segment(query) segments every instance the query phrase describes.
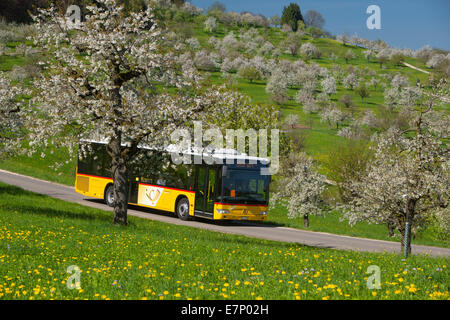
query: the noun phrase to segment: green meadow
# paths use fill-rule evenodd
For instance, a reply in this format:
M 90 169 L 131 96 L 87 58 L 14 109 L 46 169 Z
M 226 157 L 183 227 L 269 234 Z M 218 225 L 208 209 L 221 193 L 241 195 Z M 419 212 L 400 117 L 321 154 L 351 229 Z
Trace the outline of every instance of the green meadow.
M 405 261 L 401 255 L 366 253 L 315 248 L 300 245 L 275 242 L 224 234 L 130 217 L 128 227 L 113 226 L 111 213 L 61 201 L 0 183 L 0 299 L 92 299 L 97 300 L 120 299 L 244 299 L 248 300 L 279 299 L 448 299 L 449 259 L 424 256 L 412 256 Z M 371 280 L 368 266 L 380 266 L 380 279 L 381 289 L 370 289 Z

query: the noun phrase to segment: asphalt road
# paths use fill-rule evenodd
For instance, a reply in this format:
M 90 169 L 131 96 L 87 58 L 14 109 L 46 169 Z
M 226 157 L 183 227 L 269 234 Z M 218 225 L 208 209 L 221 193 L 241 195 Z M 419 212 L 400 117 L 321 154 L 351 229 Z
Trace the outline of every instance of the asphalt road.
M 182 221 L 172 216 L 166 214 L 141 210 L 138 208 L 133 207 L 129 209 L 128 214 L 137 217 L 179 225 L 187 226 L 219 232 L 241 235 L 249 237 L 285 242 L 296 243 L 315 247 L 348 250 L 374 252 L 400 252 L 400 244 L 396 242 L 369 239 L 337 235 L 320 232 L 307 231 L 264 224 L 237 222 L 218 223 L 205 220 L 186 221 Z M 31 191 L 66 201 L 80 204 L 86 206 L 112 211 L 113 210 L 100 201 L 87 198 L 75 192 L 74 188 L 21 175 L 2 170 L 0 170 L 0 181 L 12 185 Z M 450 249 L 418 245 L 412 245 L 412 254 L 427 254 L 435 256 L 450 256 Z

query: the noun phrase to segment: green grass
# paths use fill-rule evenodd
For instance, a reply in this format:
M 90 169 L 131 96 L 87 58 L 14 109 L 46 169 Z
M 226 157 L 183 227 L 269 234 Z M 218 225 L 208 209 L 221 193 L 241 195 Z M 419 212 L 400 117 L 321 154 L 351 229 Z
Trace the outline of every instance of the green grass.
M 26 59 L 22 57 L 18 56 L 0 56 L 0 71 L 3 72 L 10 71 L 12 70 L 14 66 L 22 66 L 26 63 Z
M 63 149 L 58 149 L 50 146 L 46 151 L 46 156 L 42 159 L 40 151 L 30 156 L 26 155 L 0 159 L 0 169 L 6 170 L 26 175 L 45 180 L 73 186 L 75 182 L 76 160 L 72 158 L 70 159 L 67 150 Z M 61 163 L 62 165 L 59 169 L 55 169 L 55 163 Z M 68 160 L 68 164 L 64 162 Z
M 449 259 L 424 256 L 412 256 L 405 261 L 401 256 L 392 254 L 361 253 L 309 247 L 295 244 L 280 243 L 218 233 L 131 217 L 129 227 L 119 227 L 112 225 L 112 213 L 65 202 L 25 191 L 0 183 L 0 299 L 448 299 Z M 367 268 L 372 265 L 379 266 L 381 271 L 381 290 L 367 289 Z M 73 265 L 80 267 L 80 289 L 69 290 L 66 285 L 71 274 L 66 272 L 67 268 Z

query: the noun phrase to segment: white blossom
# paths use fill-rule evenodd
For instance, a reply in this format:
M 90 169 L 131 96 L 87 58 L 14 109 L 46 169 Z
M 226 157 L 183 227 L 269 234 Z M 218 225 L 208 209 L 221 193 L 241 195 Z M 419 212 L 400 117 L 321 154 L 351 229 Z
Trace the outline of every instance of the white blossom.
M 267 41 L 266 41 L 260 49 L 260 54 L 265 55 L 271 55 L 273 51 L 275 48 L 273 44 L 271 42 Z
M 351 203 L 347 208 L 347 217 L 352 224 L 358 221 L 365 221 L 371 223 L 390 223 L 403 235 L 405 231 L 405 222 L 408 221 L 412 225 L 413 230 L 424 225 L 430 215 L 439 210 L 448 210 L 450 187 L 448 180 L 450 166 L 448 147 L 444 145 L 440 136 L 433 135 L 433 127 L 440 126 L 439 122 L 435 122 L 428 116 L 434 113 L 434 105 L 438 98 L 432 97 L 422 103 L 411 123 L 410 132 L 413 133 L 409 137 L 397 129 L 393 128 L 382 134 L 374 137 L 372 150 L 374 154 L 374 158 L 368 166 L 364 175 L 357 180 L 352 182 L 352 193 L 354 197 Z M 402 240 L 402 250 L 404 244 Z
M 345 88 L 348 88 L 352 90 L 359 85 L 359 80 L 355 73 L 351 73 L 343 80 L 343 84 Z
M 374 112 L 370 110 L 366 110 L 364 114 L 360 122 L 362 122 L 360 123 L 369 127 L 376 127 L 378 123 L 378 119 Z
M 399 105 L 410 107 L 414 107 L 419 104 L 422 97 L 422 91 L 420 88 L 416 87 L 404 87 L 400 92 L 400 96 L 398 101 Z
M 266 86 L 266 92 L 270 94 L 272 100 L 278 103 L 282 103 L 289 99 L 288 95 L 287 94 L 288 84 L 286 80 L 285 74 L 279 69 L 278 68 L 271 76 Z
M 216 31 L 218 27 L 217 23 L 217 19 L 214 17 L 210 17 L 205 21 L 204 26 L 205 24 L 205 31 L 210 32 L 214 32 Z
M 233 32 L 231 31 L 230 33 L 226 35 L 222 41 L 222 45 L 224 46 L 226 50 L 234 50 L 238 49 L 239 45 L 240 45 Z
M 188 13 L 192 16 L 197 16 L 202 14 L 204 10 L 202 8 L 198 8 L 189 2 L 184 2 L 182 8 L 183 11 Z
M 407 78 L 398 73 L 397 73 L 394 77 L 391 82 L 392 87 L 398 90 L 408 86 L 409 84 L 409 82 Z
M 188 46 L 193 50 L 197 50 L 200 49 L 201 46 L 199 40 L 195 38 L 190 38 L 185 41 Z
M 325 177 L 321 175 L 315 170 L 313 160 L 303 153 L 291 157 L 282 169 L 283 173 L 283 177 L 278 185 L 280 190 L 272 196 L 271 206 L 279 202 L 287 208 L 289 218 L 295 218 L 301 215 L 307 221 L 309 215 L 317 215 L 323 213 L 321 196 L 325 189 Z
M 301 53 L 305 56 L 309 58 L 314 58 L 318 56 L 320 52 L 320 50 L 311 43 L 309 42 L 305 43 L 300 47 L 300 49 Z
M 143 143 L 156 147 L 165 145 L 172 131 L 205 114 L 220 114 L 215 107 L 227 105 L 217 103 L 231 97 L 222 93 L 215 86 L 195 96 L 184 94 L 183 88 L 196 78 L 191 76 L 193 69 L 188 55 L 179 58 L 171 46 L 165 47 L 163 32 L 154 21 L 152 6 L 143 12 L 124 15 L 116 0 L 97 0 L 98 5 L 88 6 L 84 22 L 74 31 L 69 29 L 65 18 L 60 16 L 54 7 L 41 11 L 35 18 L 37 31 L 33 41 L 52 56 L 40 78 L 33 81 L 34 96 L 32 100 L 33 109 L 25 120 L 32 151 L 50 143 L 68 147 L 71 153 L 83 138 L 96 138 L 108 141 L 107 150 L 111 157 L 115 196 L 114 223 L 126 224 L 128 179 L 127 175 L 128 165 L 139 145 Z M 207 55 L 215 63 L 215 55 Z M 171 87 L 176 94 L 168 91 L 166 87 Z
M 328 95 L 335 94 L 336 92 L 336 80 L 331 76 L 327 77 L 321 82 L 323 92 L 327 94 Z
M 336 125 L 336 128 L 339 129 L 339 124 L 340 124 L 348 118 L 350 118 L 348 114 L 342 111 L 333 104 L 331 104 L 323 109 L 319 114 L 320 118 L 320 122 L 327 122 L 330 128 L 334 125 Z
M 23 115 L 27 106 L 23 98 L 23 94 L 29 94 L 29 91 L 19 87 L 12 85 L 10 79 L 8 79 L 4 73 L 0 73 L 0 156 L 7 153 L 16 151 L 20 146 L 20 140 L 23 136 Z
M 283 124 L 288 128 L 295 128 L 299 123 L 299 119 L 298 115 L 294 114 L 291 114 L 287 116 Z
M 195 53 L 194 62 L 195 66 L 200 69 L 203 70 L 209 71 L 213 71 L 219 67 L 219 65 L 216 60 L 216 56 L 212 53 L 210 53 L 205 49 L 203 49 Z
M 446 60 L 450 62 L 449 55 L 439 54 L 434 54 L 427 62 L 427 67 L 435 69 L 436 68 L 440 67 Z

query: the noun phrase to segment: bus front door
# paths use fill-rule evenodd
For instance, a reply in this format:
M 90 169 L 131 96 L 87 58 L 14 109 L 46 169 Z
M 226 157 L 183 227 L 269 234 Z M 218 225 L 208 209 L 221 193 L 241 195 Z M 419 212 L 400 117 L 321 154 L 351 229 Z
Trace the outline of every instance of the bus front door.
M 206 174 L 207 172 L 206 167 L 197 167 L 196 177 L 195 190 L 195 215 L 203 216 L 204 215 L 205 203 L 205 196 Z
M 209 168 L 208 171 L 207 187 L 206 202 L 206 210 L 205 210 L 207 213 L 214 214 L 214 204 L 217 190 L 216 189 L 216 184 L 217 170 L 213 168 Z
M 196 178 L 196 186 L 195 211 L 195 215 L 202 217 L 213 218 L 214 203 L 216 190 L 216 182 L 217 170 L 212 168 L 208 168 L 201 166 L 203 167 L 198 167 Z

